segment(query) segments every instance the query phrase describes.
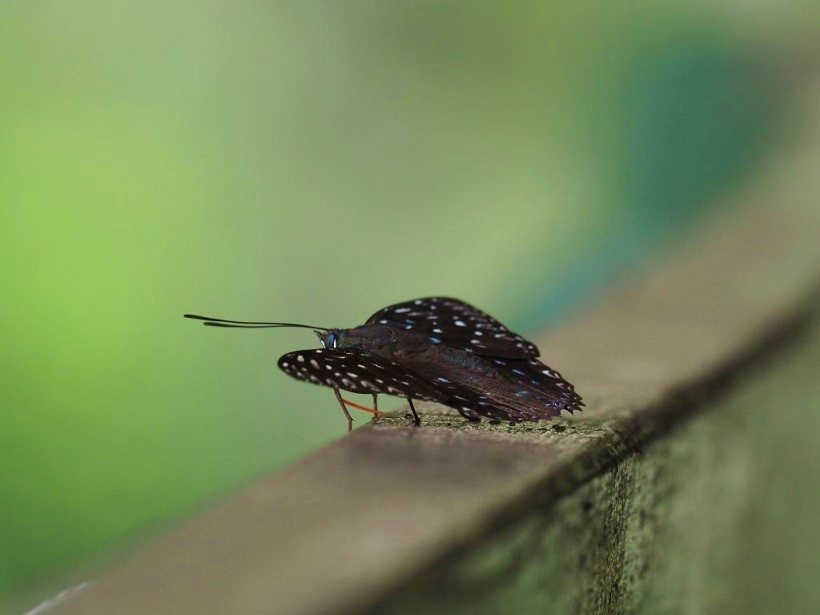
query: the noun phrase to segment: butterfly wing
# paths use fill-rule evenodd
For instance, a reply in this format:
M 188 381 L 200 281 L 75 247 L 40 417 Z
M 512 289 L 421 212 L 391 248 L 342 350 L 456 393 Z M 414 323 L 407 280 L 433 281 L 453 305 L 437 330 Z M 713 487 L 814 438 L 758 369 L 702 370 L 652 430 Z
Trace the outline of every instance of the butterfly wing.
M 515 421 L 548 419 L 560 415 L 561 409 L 578 410 L 583 404 L 571 385 L 556 372 L 534 359 L 474 358 L 494 365 L 493 370 L 465 370 L 454 364 L 431 365 L 409 358 L 406 365 L 359 351 L 323 348 L 290 352 L 279 359 L 278 366 L 287 374 L 300 380 L 361 394 L 384 394 L 440 403 L 456 409 L 467 418 L 487 417 L 491 419 Z
M 547 397 L 551 406 L 570 411 L 581 410 L 584 404 L 580 395 L 576 393 L 573 385 L 562 377 L 560 373 L 546 365 L 537 359 L 514 359 L 492 358 L 493 364 L 506 379 L 521 387 L 522 396 Z M 536 393 L 531 393 L 529 389 L 535 389 Z
M 380 310 L 368 318 L 365 324 L 380 324 L 425 335 L 434 343 L 440 343 L 484 356 L 515 358 L 539 357 L 538 348 L 531 342 L 510 330 L 497 320 L 471 305 L 456 299 L 444 297 L 428 297 L 389 306 Z
M 283 355 L 278 362 L 278 366 L 287 374 L 297 379 L 324 386 L 332 387 L 355 393 L 374 394 L 385 394 L 428 401 L 440 401 L 437 391 L 416 374 L 394 362 L 386 359 L 344 349 L 322 349 L 296 351 Z
M 434 391 L 431 395 L 434 400 L 456 409 L 469 418 L 483 416 L 493 419 L 515 421 L 535 421 L 556 417 L 564 410 L 573 411 L 583 405 L 573 386 L 553 370 L 536 359 L 504 359 L 496 357 L 484 357 L 440 347 L 435 347 L 421 353 L 409 353 L 401 356 L 403 364 Z

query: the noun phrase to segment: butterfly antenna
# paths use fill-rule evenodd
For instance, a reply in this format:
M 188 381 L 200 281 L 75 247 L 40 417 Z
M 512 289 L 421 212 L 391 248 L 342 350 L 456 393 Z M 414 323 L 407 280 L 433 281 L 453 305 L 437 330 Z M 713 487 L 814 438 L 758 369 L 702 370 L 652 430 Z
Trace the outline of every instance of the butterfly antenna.
M 232 328 L 247 328 L 251 329 L 266 328 L 281 328 L 285 327 L 298 328 L 304 328 L 322 331 L 330 331 L 327 328 L 297 323 L 267 322 L 230 320 L 211 317 L 193 314 L 183 314 L 185 318 L 203 321 L 204 325 L 208 326 Z

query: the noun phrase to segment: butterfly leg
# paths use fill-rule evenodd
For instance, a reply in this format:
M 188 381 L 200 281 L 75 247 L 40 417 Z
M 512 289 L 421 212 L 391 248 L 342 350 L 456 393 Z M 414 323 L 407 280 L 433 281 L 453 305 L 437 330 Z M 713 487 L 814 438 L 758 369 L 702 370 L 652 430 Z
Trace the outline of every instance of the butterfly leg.
M 338 388 L 334 387 L 334 393 L 341 406 L 347 421 L 348 427 L 348 432 L 352 432 L 352 427 L 353 419 L 348 410 L 343 400 L 340 392 Z
M 408 402 L 413 416 L 415 425 L 420 425 L 421 423 L 419 416 L 413 404 L 412 398 L 408 398 Z
M 371 395 L 373 396 L 374 406 L 374 416 L 375 418 L 379 418 L 380 414 L 381 414 L 378 409 L 377 396 L 376 392 Z
M 481 418 L 474 414 L 465 412 L 462 408 L 456 407 L 457 411 L 466 419 L 471 422 L 480 422 Z
M 478 415 L 470 411 L 466 411 L 460 406 L 453 405 L 452 407 L 456 409 L 460 415 L 472 423 L 480 423 L 482 419 Z
M 351 407 L 376 415 L 377 411 L 373 409 L 366 406 L 361 405 L 353 401 L 342 398 L 345 405 L 349 408 Z

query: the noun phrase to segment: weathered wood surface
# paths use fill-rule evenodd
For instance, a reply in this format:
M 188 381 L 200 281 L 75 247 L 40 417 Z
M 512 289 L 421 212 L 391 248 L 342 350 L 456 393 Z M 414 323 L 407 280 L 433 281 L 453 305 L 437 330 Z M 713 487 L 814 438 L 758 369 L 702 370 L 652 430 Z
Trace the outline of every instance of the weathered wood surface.
M 786 412 L 805 417 L 810 397 L 816 405 L 819 391 L 804 367 L 817 349 L 798 352 L 817 314 L 820 273 L 820 137 L 818 120 L 804 145 L 768 162 L 759 177 L 707 224 L 708 229 L 676 248 L 664 262 L 650 264 L 570 324 L 538 340 L 546 361 L 562 370 L 584 396 L 589 408 L 579 417 L 519 426 L 468 424 L 431 406 L 421 406 L 424 426 L 413 428 L 402 417 L 385 417 L 242 492 L 198 518 L 162 536 L 99 575 L 97 584 L 53 610 L 60 613 L 337 613 L 375 609 L 381 612 L 497 612 L 503 603 L 531 610 L 586 611 L 699 608 L 718 600 L 702 576 L 687 574 L 710 549 L 698 541 L 715 538 L 715 531 L 698 532 L 684 522 L 689 519 L 729 532 L 752 495 L 766 498 L 758 484 L 740 495 L 731 491 L 751 482 L 753 443 L 767 442 L 744 419 L 744 396 L 754 377 L 769 383 L 748 415 L 765 426 Z M 678 550 L 665 569 L 659 547 Z M 788 380 L 800 372 L 803 389 Z M 657 593 L 663 579 L 670 589 Z M 715 571 L 727 565 L 723 554 Z
M 477 539 L 455 549 L 378 600 L 367 612 L 396 614 L 509 613 L 820 613 L 820 590 L 815 577 L 820 564 L 820 453 L 817 446 L 820 426 L 820 318 L 816 318 L 797 343 L 781 349 L 776 359 L 743 371 L 731 388 L 713 389 L 686 422 L 641 445 L 640 451 L 622 458 L 604 472 L 559 498 L 533 497 L 511 517 L 498 521 Z

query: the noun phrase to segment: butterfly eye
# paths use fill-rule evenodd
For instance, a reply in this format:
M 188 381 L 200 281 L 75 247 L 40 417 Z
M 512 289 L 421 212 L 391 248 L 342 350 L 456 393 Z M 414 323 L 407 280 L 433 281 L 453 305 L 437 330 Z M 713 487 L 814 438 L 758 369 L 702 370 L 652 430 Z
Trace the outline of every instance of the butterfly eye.
M 329 332 L 324 340 L 324 344 L 326 348 L 336 348 L 338 342 L 336 334 L 333 332 Z

